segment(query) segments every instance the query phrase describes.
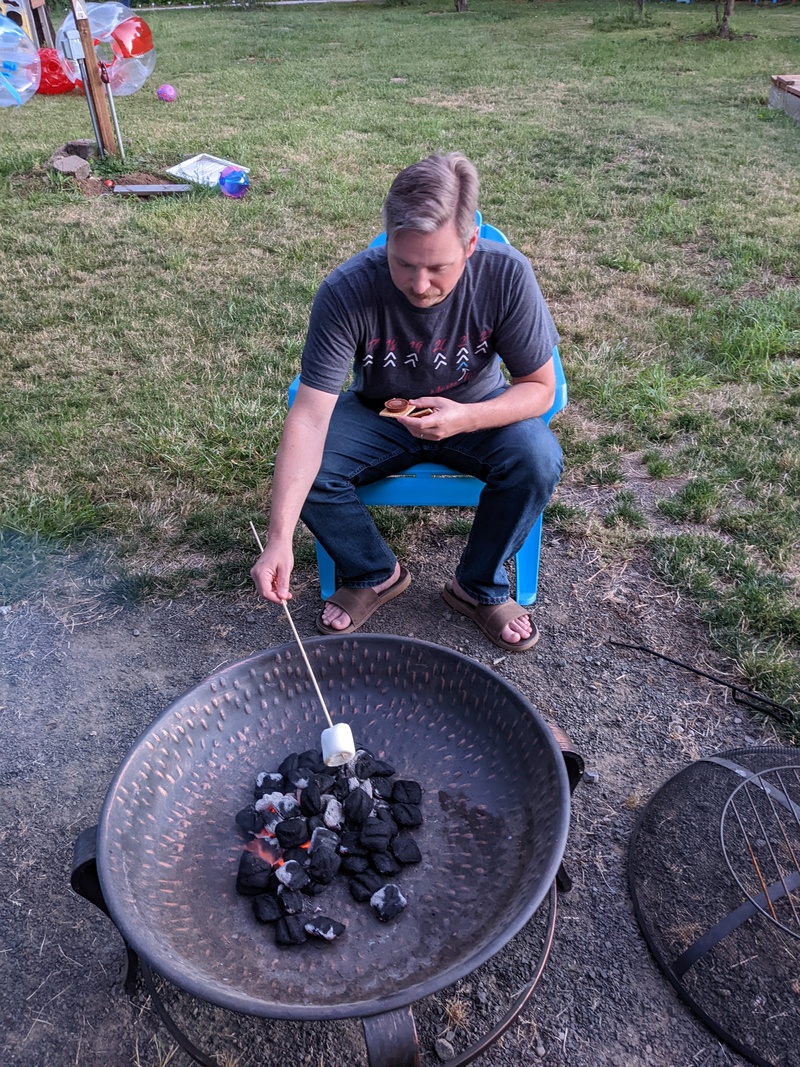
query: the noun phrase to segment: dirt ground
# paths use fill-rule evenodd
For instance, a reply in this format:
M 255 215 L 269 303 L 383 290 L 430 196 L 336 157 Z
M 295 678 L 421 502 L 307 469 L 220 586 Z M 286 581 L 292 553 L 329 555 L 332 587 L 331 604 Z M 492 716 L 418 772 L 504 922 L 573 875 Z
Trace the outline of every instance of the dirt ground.
M 545 532 L 540 593 L 534 614 L 543 636 L 537 648 L 525 655 L 503 655 L 464 620 L 451 615 L 438 592 L 455 565 L 459 542 L 433 523 L 420 536 L 407 563 L 414 577 L 409 591 L 370 620 L 365 631 L 410 636 L 461 651 L 497 671 L 570 735 L 591 773 L 576 790 L 565 863 L 576 884 L 559 902 L 555 942 L 541 981 L 517 1023 L 478 1061 L 488 1067 L 528 1064 L 633 1067 L 743 1064 L 681 1003 L 650 956 L 631 910 L 625 856 L 636 812 L 671 775 L 701 754 L 780 740 L 772 724 L 736 706 L 722 687 L 649 656 L 613 648 L 610 639 L 643 644 L 719 675 L 730 666 L 713 653 L 692 609 L 656 580 L 643 560 L 607 568 L 586 545 Z M 123 991 L 124 950 L 119 936 L 105 916 L 68 887 L 73 845 L 78 832 L 95 824 L 116 768 L 142 731 L 173 700 L 224 665 L 291 639 L 281 612 L 248 591 L 237 597 L 197 597 L 125 607 L 114 601 L 114 558 L 95 550 L 56 558 L 38 595 L 2 608 L 0 785 L 3 815 L 0 833 L 2 948 L 0 952 L 1 1063 L 6 1067 L 152 1067 L 190 1063 L 162 1027 L 143 988 L 131 999 Z M 312 1023 L 249 1020 L 175 994 L 175 1009 L 196 1043 L 226 1066 L 360 1067 L 366 1060 L 359 1022 Z M 530 977 L 544 927 L 545 906 L 527 928 L 470 978 L 415 1007 L 425 1067 L 463 1048 L 486 1031 Z M 313 634 L 319 595 L 313 572 L 304 572 L 294 584 L 296 621 L 301 634 Z

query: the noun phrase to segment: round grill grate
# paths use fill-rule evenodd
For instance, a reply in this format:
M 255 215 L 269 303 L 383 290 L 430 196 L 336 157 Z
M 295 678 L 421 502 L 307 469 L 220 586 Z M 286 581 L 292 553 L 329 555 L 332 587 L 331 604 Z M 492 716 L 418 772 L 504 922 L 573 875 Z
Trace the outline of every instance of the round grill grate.
M 629 854 L 629 881 L 636 917 L 655 959 L 682 998 L 731 1048 L 763 1067 L 797 1067 L 800 1042 L 800 750 L 786 747 L 756 747 L 725 752 L 693 763 L 663 785 L 640 815 L 632 836 Z

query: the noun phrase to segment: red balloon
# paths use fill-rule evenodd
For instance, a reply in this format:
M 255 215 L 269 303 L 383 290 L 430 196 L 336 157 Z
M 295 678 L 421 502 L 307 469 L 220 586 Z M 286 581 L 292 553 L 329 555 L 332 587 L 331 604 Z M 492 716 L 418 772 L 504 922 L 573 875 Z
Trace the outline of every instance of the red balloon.
M 40 82 L 37 92 L 46 95 L 57 95 L 71 92 L 75 88 L 75 84 L 65 73 L 58 50 L 50 48 L 39 49 L 39 54 L 41 65 L 41 73 Z
M 119 23 L 111 32 L 110 36 L 119 46 L 120 54 L 124 59 L 142 55 L 153 49 L 152 33 L 146 22 L 139 17 L 134 15 Z

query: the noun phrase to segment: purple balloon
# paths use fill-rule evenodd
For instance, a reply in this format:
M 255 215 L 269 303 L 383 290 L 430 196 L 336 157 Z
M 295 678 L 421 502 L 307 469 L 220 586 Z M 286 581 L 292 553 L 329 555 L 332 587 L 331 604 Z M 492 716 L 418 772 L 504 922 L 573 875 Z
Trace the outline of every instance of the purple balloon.
M 177 90 L 171 84 L 163 84 L 157 88 L 157 95 L 160 100 L 167 102 L 174 102 L 177 97 Z
M 219 181 L 219 185 L 223 194 L 232 198 L 242 198 L 247 192 L 249 185 L 248 177 L 245 171 L 232 166 L 229 166 L 224 168 L 220 174 Z

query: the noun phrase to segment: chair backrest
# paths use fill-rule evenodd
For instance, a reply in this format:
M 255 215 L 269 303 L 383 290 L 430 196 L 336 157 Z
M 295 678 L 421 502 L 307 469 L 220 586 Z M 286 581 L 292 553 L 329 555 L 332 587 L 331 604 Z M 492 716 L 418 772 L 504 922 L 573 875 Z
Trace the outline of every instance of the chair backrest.
M 499 229 L 489 224 L 484 223 L 481 212 L 476 210 L 476 224 L 478 228 L 478 236 L 489 240 L 493 240 L 500 243 L 511 244 L 506 235 Z M 387 240 L 386 232 L 382 232 L 371 241 L 368 247 L 381 247 L 385 245 Z

